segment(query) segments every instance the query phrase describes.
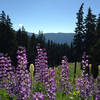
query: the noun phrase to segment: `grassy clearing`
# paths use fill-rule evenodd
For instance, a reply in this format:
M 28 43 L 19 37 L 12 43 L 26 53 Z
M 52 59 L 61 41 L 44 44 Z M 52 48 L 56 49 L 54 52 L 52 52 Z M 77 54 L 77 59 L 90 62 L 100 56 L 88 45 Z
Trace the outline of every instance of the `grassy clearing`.
M 61 81 L 61 66 L 56 67 L 54 68 L 56 73 L 56 81 L 58 88 L 61 84 L 60 85 Z M 71 83 L 73 83 L 74 75 L 74 63 L 69 63 L 69 79 Z M 82 70 L 80 68 L 80 63 L 77 63 L 76 74 L 76 79 L 81 76 Z
M 54 68 L 56 73 L 56 77 L 57 89 L 58 89 L 56 93 L 56 100 L 81 100 L 81 98 L 79 96 L 79 91 L 76 91 L 75 88 L 73 80 L 74 80 L 74 63 L 69 63 L 69 80 L 73 88 L 73 90 L 70 94 L 66 95 L 63 94 L 63 91 L 60 91 L 59 88 L 61 85 L 61 66 L 56 67 Z M 77 63 L 76 72 L 76 74 L 75 83 L 78 77 L 82 77 L 81 76 L 82 71 L 80 66 L 82 65 L 79 63 Z M 90 100 L 89 98 L 88 100 Z M 83 100 L 84 100 L 84 99 L 83 98 Z M 92 98 L 92 100 L 93 100 L 93 99 Z
M 71 83 L 73 83 L 74 77 L 74 63 L 69 63 L 69 79 Z M 81 76 L 82 71 L 80 67 L 80 63 L 77 63 L 76 72 L 76 79 Z
M 54 68 L 56 75 L 56 79 L 57 89 L 56 96 L 56 100 L 84 100 L 86 99 L 81 99 L 79 96 L 79 91 L 75 90 L 74 81 L 73 83 L 74 77 L 74 63 L 69 63 L 69 80 L 73 89 L 70 93 L 66 95 L 66 93 L 65 95 L 61 89 L 60 90 L 61 84 L 61 66 L 56 67 Z M 81 76 L 82 71 L 80 65 L 81 67 L 80 63 L 77 63 L 76 71 L 76 75 L 75 82 L 79 76 L 80 78 Z M 46 92 L 42 89 L 44 89 L 43 85 L 39 83 L 40 84 L 36 83 L 37 84 L 33 83 L 34 88 L 35 87 L 33 91 L 34 92 L 38 91 L 36 90 Z M 5 96 L 5 100 L 15 100 L 16 100 L 15 97 L 10 99 L 8 98 L 9 97 L 4 95 L 9 95 L 4 91 L 5 92 L 1 91 L 0 90 L 0 94 L 1 94 L 3 95 L 0 95 L 0 99 L 1 98 L 0 100 L 4 100 L 4 99 L 1 99 L 4 98 Z M 90 99 L 90 98 L 86 100 L 94 100 L 94 98 Z M 91 65 L 89 65 L 90 67 L 90 72 L 91 70 Z M 100 70 L 100 65 L 99 67 L 99 72 Z M 32 80 L 35 80 L 35 77 L 33 77 L 34 79 Z M 49 99 L 44 99 L 47 100 Z M 100 75 L 100 72 L 99 73 Z

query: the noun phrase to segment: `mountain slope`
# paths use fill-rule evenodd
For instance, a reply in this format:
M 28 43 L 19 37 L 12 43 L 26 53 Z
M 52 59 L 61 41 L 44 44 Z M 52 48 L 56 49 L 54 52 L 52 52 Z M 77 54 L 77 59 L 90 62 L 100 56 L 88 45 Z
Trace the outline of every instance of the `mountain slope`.
M 56 43 L 61 43 L 59 44 L 63 43 L 62 44 L 67 42 L 69 46 L 74 37 L 74 33 L 45 33 L 44 35 L 47 41 L 48 40 L 52 40 Z
M 67 42 L 68 44 L 69 45 L 70 45 L 72 40 L 73 40 L 75 34 L 73 33 L 44 33 L 44 34 L 46 41 L 51 40 L 55 42 L 55 43 L 59 43 L 62 44 Z M 29 36 L 33 35 L 31 34 L 33 33 L 28 33 Z M 36 35 L 37 37 L 37 34 Z

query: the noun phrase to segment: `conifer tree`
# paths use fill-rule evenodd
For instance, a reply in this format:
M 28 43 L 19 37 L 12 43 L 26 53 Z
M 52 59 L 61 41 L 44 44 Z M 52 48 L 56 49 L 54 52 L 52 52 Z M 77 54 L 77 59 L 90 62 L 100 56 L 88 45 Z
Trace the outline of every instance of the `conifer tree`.
M 93 65 L 92 68 L 92 72 L 94 76 L 95 79 L 98 75 L 98 65 L 100 65 L 100 14 L 99 14 L 96 25 L 96 30 L 95 34 L 94 41 L 95 42 L 91 49 L 92 55 L 92 61 Z
M 7 14 L 7 18 L 5 13 L 3 10 L 0 17 L 0 48 L 1 48 L 0 52 L 8 53 L 11 57 L 13 55 L 16 45 L 16 39 L 14 31 L 12 28 L 12 23 L 10 18 Z
M 84 32 L 83 19 L 83 4 L 84 6 L 83 2 L 77 14 L 77 21 L 75 31 L 76 35 L 75 33 L 73 44 L 74 44 L 75 53 L 76 61 L 78 60 L 78 61 L 82 60 L 80 58 L 82 54 L 83 50 L 83 36 Z
M 18 30 L 16 35 L 17 39 L 17 42 L 18 46 L 22 46 L 26 48 L 27 50 L 29 47 L 29 38 L 26 31 L 25 30 L 24 26 L 21 27 L 23 28 Z
M 8 28 L 12 28 L 12 23 L 10 18 L 7 14 L 6 24 Z
M 0 16 L 0 25 L 1 23 L 4 24 L 6 23 L 6 15 L 4 11 L 3 10 Z
M 33 33 L 30 39 L 30 51 L 29 49 L 30 53 L 30 54 L 29 58 L 30 56 L 29 60 L 30 58 L 30 63 L 34 63 L 35 61 L 34 62 L 36 54 L 36 49 L 37 41 L 34 33 Z
M 5 22 L 6 24 L 6 15 L 4 11 L 2 11 L 2 13 L 0 15 L 0 52 L 2 52 L 4 47 L 3 44 L 5 32 L 6 27 Z
M 74 48 L 74 53 L 73 51 L 74 55 L 75 64 L 74 73 L 74 79 L 76 76 L 76 71 L 77 61 L 81 61 L 81 58 L 83 50 L 83 36 L 84 32 L 83 19 L 83 13 L 84 15 L 83 9 L 83 5 L 85 4 L 82 3 L 79 10 L 77 14 L 77 21 L 75 30 L 75 34 L 73 42 Z
M 94 44 L 95 31 L 96 25 L 96 15 L 92 14 L 91 8 L 89 8 L 88 11 L 88 13 L 85 19 L 85 23 L 84 21 L 85 25 L 85 41 L 84 39 L 85 46 L 85 50 L 88 54 L 89 56 L 91 53 L 91 49 Z
M 7 14 L 7 17 L 4 11 L 2 11 L 0 18 L 0 52 L 7 53 L 8 53 L 9 57 L 10 55 L 12 60 L 13 59 L 15 58 L 16 46 L 16 39 L 15 32 L 12 27 L 12 23 L 10 18 Z
M 42 31 L 39 31 L 39 34 L 37 38 L 38 43 L 42 44 L 41 45 L 41 47 L 45 47 L 45 38 Z

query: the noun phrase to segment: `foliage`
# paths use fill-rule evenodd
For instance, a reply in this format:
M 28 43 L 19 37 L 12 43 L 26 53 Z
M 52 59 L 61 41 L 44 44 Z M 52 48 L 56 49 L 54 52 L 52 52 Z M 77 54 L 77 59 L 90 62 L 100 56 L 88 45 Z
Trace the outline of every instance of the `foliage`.
M 77 21 L 75 30 L 75 34 L 73 42 L 74 46 L 75 51 L 74 49 L 74 55 L 76 59 L 76 61 L 80 61 L 81 60 L 80 56 L 81 57 L 83 50 L 83 42 L 84 36 L 83 38 L 84 34 L 84 30 L 83 19 L 83 12 L 84 14 L 83 9 L 83 4 L 84 6 L 83 2 L 82 5 L 81 5 L 79 10 L 77 14 Z
M 33 93 L 38 92 L 43 92 L 41 93 L 46 94 L 46 90 L 45 89 L 46 87 L 44 83 L 40 82 L 34 82 L 33 87 Z
M 94 41 L 93 40 L 95 36 L 96 20 L 96 15 L 92 14 L 91 8 L 89 8 L 88 11 L 88 13 L 85 19 L 85 23 L 84 21 L 85 25 L 85 38 L 84 42 L 85 46 L 85 51 L 89 54 L 92 52 L 90 51 L 92 46 L 94 45 Z
M 9 96 L 9 93 L 4 89 L 0 89 L 0 100 L 16 100 L 16 97 Z

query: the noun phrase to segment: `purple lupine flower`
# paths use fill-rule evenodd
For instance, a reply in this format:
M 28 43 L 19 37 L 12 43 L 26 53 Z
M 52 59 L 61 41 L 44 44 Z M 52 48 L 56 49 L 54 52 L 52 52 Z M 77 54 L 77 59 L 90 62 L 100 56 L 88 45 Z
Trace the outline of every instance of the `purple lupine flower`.
M 42 54 L 40 53 L 42 53 L 42 49 L 41 49 L 39 44 L 36 46 L 37 50 L 37 56 L 35 60 L 35 73 L 36 81 L 40 81 L 41 80 L 40 75 L 41 77 L 40 73 L 41 67 L 40 69 L 41 65 L 40 67 L 40 61 L 41 59 L 40 58 Z
M 43 94 L 39 92 L 35 92 L 33 95 L 33 96 L 32 100 L 44 100 L 44 95 Z
M 8 84 L 7 84 L 5 89 L 8 91 L 10 96 L 14 96 L 15 94 L 16 80 L 16 78 L 14 72 L 15 71 L 14 67 L 12 67 L 11 61 L 10 57 L 6 57 L 7 71 L 7 75 L 6 79 Z M 8 87 L 8 88 L 7 89 L 7 87 Z
M 46 86 L 46 93 L 47 91 L 46 95 L 49 100 L 55 100 L 56 98 L 56 81 L 55 77 L 56 77 L 54 69 L 50 68 L 51 69 L 46 68 L 45 71 L 46 69 L 47 75 L 46 73 L 44 79 L 45 77 L 45 82 L 44 82 Z
M 4 80 L 7 80 L 7 77 L 10 71 L 9 71 L 9 67 L 10 67 L 11 70 L 11 62 L 10 62 L 10 59 L 7 57 L 7 55 L 1 54 L 1 57 L 0 57 L 0 72 L 2 77 L 1 78 L 3 83 L 2 83 L 2 88 L 5 88 L 5 84 L 7 83 Z M 9 66 L 10 65 L 10 66 Z
M 4 54 L 1 53 L 0 56 L 0 88 L 4 88 L 3 80 L 4 76 L 7 76 L 3 74 L 6 74 L 6 71 L 4 69 L 5 64 L 5 60 L 3 59 L 5 59 Z
M 46 94 L 49 99 L 51 100 L 55 100 L 56 96 L 56 84 L 55 77 L 55 73 L 53 69 L 48 69 L 48 67 L 47 54 L 45 49 L 41 49 L 39 44 L 37 47 L 37 50 L 38 54 L 36 60 L 35 58 L 36 63 L 35 61 L 35 66 L 36 74 L 35 75 L 37 80 L 43 82 L 46 86 L 46 88 L 45 88 L 47 92 Z
M 69 76 L 68 78 L 69 74 L 69 68 L 67 58 L 66 56 L 62 57 L 65 59 L 63 60 L 62 61 L 62 77 L 61 82 L 63 90 L 64 88 L 64 93 L 69 93 L 71 88 L 70 89 L 69 78 L 68 80 Z
M 50 68 L 51 69 L 48 69 L 48 65 L 47 56 L 46 49 L 43 49 L 43 53 L 41 63 L 42 63 L 41 67 L 42 66 L 41 68 L 43 69 L 39 72 L 41 72 L 41 76 L 44 77 L 42 79 L 42 83 L 43 81 L 46 86 L 47 93 L 47 97 L 51 100 L 55 100 L 56 98 L 56 78 L 55 80 L 56 77 L 54 69 Z
M 50 68 L 49 71 L 49 81 L 48 79 L 49 84 L 47 85 L 49 85 L 47 93 L 49 94 L 48 97 L 50 100 L 55 100 L 56 98 L 56 78 L 55 80 L 56 77 L 54 69 Z
M 27 61 L 26 52 L 24 48 L 23 47 L 19 47 L 18 51 L 17 52 L 18 56 L 17 57 L 18 61 L 18 65 L 16 69 L 17 84 L 17 92 L 18 96 L 17 99 L 25 100 L 29 98 L 30 98 L 30 94 L 31 90 L 30 87 L 31 89 L 31 82 L 28 70 L 27 69 L 27 64 L 28 62 Z
M 1 76 L 0 80 L 1 78 L 0 82 L 1 80 L 0 85 L 1 85 L 0 88 L 9 89 L 8 84 L 8 78 L 7 80 L 8 72 L 8 65 L 9 63 L 7 61 L 7 56 L 3 54 L 0 54 L 1 58 L 0 56 L 0 71 L 1 75 L 0 76 Z
M 86 52 L 84 52 L 82 58 L 82 62 L 83 66 L 82 67 L 84 76 L 86 74 L 90 75 L 89 74 L 89 66 L 88 59 L 88 55 L 86 55 Z
M 100 76 L 97 77 L 97 81 L 96 92 L 96 99 L 94 100 L 100 100 Z
M 49 68 L 48 67 L 47 54 L 45 49 L 44 48 L 42 54 L 40 58 L 41 59 L 40 62 L 40 66 L 41 70 L 40 71 L 40 75 L 41 81 L 45 83 L 46 81 L 45 76 L 47 73 L 47 69 L 45 68 Z
M 37 44 L 37 50 L 38 54 L 35 60 L 35 67 L 36 75 L 35 73 L 36 81 L 40 81 L 44 82 L 46 80 L 44 79 L 45 73 L 45 68 L 47 68 L 48 67 L 47 62 L 48 64 L 47 58 L 47 54 L 45 49 L 41 49 L 39 44 L 38 46 Z
M 83 78 L 84 77 L 80 78 L 79 79 L 78 77 L 76 86 L 77 88 L 76 89 L 80 91 L 80 96 L 82 97 L 89 98 L 87 97 L 92 97 L 94 94 L 94 88 L 93 77 L 90 76 L 89 78 L 88 75 Z
M 7 56 L 7 54 L 3 55 L 5 54 L 0 54 L 0 72 L 2 75 L 2 80 L 0 82 L 2 86 L 2 87 L 0 85 L 0 89 L 1 88 L 3 88 L 9 92 L 9 96 L 12 96 L 16 94 L 14 94 L 15 90 L 16 80 L 15 79 L 14 68 L 12 66 L 10 57 Z M 1 72 L 2 69 L 2 74 Z
M 88 60 L 88 56 L 85 55 L 85 52 L 83 56 L 82 55 L 82 60 L 83 68 L 82 77 L 77 79 L 76 89 L 80 91 L 80 96 L 85 98 L 92 97 L 94 94 L 94 89 L 95 87 L 93 78 L 92 74 L 91 76 L 89 75 L 87 70 L 89 67 Z

